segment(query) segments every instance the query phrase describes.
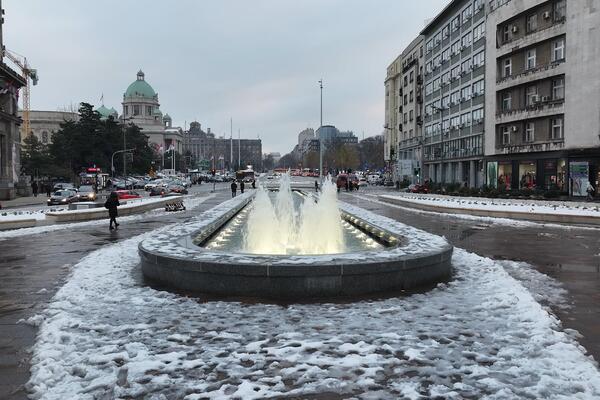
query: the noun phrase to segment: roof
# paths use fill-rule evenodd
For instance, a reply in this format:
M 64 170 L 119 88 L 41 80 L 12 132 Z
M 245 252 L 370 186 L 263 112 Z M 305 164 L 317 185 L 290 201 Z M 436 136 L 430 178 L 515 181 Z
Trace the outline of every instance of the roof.
M 137 79 L 129 85 L 125 93 L 124 97 L 145 97 L 152 98 L 156 96 L 156 93 L 152 87 L 145 81 L 145 77 L 144 73 L 140 70 L 137 74 Z
M 100 115 L 103 118 L 107 118 L 110 116 L 115 116 L 115 114 L 117 114 L 116 110 L 114 110 L 114 108 L 109 109 L 103 105 L 99 106 L 101 107 L 96 108 L 96 110 Z
M 442 10 L 430 21 L 420 33 L 422 35 L 426 35 L 435 29 L 435 28 L 440 21 L 447 16 L 451 10 L 459 6 L 465 0 L 451 0 Z

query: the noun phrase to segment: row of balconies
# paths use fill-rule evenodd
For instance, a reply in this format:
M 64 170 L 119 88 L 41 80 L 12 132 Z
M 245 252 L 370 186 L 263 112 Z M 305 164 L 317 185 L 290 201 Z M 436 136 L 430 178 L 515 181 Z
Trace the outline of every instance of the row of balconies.
M 513 74 L 506 76 L 498 78 L 496 81 L 497 85 L 507 81 L 514 80 L 531 75 L 550 70 L 554 69 L 558 67 L 567 60 L 564 58 L 559 60 L 553 61 L 548 64 L 538 66 L 534 68 L 528 69 L 521 73 L 517 74 Z
M 543 97 L 536 96 L 534 103 L 523 108 L 517 109 L 502 110 L 497 112 L 496 115 L 497 119 L 504 117 L 513 117 L 519 115 L 526 114 L 521 118 L 528 118 L 538 116 L 534 114 L 539 114 L 545 111 L 551 112 L 553 113 L 564 107 L 564 98 L 560 99 L 551 99 L 550 96 L 541 96 Z

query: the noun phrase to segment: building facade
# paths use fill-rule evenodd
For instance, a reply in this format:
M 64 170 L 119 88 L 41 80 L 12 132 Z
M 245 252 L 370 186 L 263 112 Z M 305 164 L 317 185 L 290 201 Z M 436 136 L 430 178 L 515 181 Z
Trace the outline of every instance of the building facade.
M 2 51 L 0 54 L 0 200 L 12 199 L 16 197 L 17 191 L 22 192 L 26 189 L 27 183 L 20 179 L 20 158 L 21 140 L 19 127 L 22 121 L 18 114 L 18 109 L 19 89 L 26 85 L 27 83 L 23 77 L 4 63 Z M 0 17 L 0 49 L 4 49 L 2 37 L 2 26 L 4 19 Z M 0 11 L 3 13 L 2 5 L 0 0 Z
M 308 150 L 308 145 L 309 141 L 315 138 L 315 134 L 314 129 L 310 128 L 308 128 L 301 131 L 298 135 L 298 142 L 297 147 L 301 153 L 301 154 L 305 154 Z
M 556 190 L 574 196 L 585 196 L 589 184 L 596 188 L 600 182 L 600 34 L 600 0 L 581 1 L 577 0 L 532 0 L 510 1 L 493 2 L 487 21 L 487 36 L 488 58 L 486 86 L 488 90 L 485 151 L 487 184 L 504 190 L 527 189 Z
M 49 111 L 31 110 L 29 114 L 30 122 L 30 130 L 29 134 L 36 136 L 39 141 L 44 144 L 50 144 L 52 141 L 52 134 L 61 129 L 61 124 L 68 121 L 77 121 L 79 117 L 78 113 L 66 111 Z M 23 126 L 21 126 L 21 139 L 22 141 L 28 136 L 23 130 Z M 22 117 L 22 111 L 19 111 L 19 116 Z
M 402 114 L 403 110 L 401 105 L 402 101 L 402 80 L 401 71 L 402 55 L 399 55 L 387 68 L 386 78 L 384 82 L 385 88 L 385 105 L 384 140 L 384 161 L 386 165 L 386 169 L 392 173 L 394 181 L 398 179 L 397 159 L 397 155 L 399 139 L 399 133 L 402 128 L 401 123 Z
M 423 155 L 425 174 L 432 181 L 440 183 L 456 183 L 465 184 L 472 188 L 483 185 L 485 68 L 486 48 L 485 30 L 486 26 L 486 5 L 484 0 L 454 0 L 439 13 L 425 28 L 421 33 L 425 43 L 424 68 Z
M 423 75 L 424 43 L 423 36 L 419 36 L 402 52 L 400 68 L 397 78 L 398 96 L 398 117 L 399 115 L 397 142 L 396 180 L 407 180 L 413 183 L 418 183 L 423 181 L 422 168 L 422 145 L 423 117 L 422 113 L 423 107 Z

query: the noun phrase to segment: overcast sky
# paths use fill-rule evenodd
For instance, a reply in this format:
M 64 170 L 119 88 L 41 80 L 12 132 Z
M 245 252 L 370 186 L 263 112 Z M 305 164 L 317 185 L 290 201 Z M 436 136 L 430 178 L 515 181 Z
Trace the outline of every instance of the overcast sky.
M 386 68 L 423 27 L 425 20 L 430 19 L 447 4 L 449 0 L 238 0 L 201 1 L 197 0 L 146 1 L 138 0 L 2 0 L 5 11 L 4 43 L 7 48 L 27 57 L 31 65 L 39 70 L 40 82 L 32 89 L 31 104 L 33 110 L 55 110 L 84 101 L 97 105 L 103 92 L 105 105 L 121 111 L 122 95 L 141 67 L 147 80 L 158 93 L 162 112 L 170 114 L 175 125 L 184 126 L 195 119 L 218 134 L 230 135 L 229 119 L 233 118 L 234 137 L 239 127 L 242 138 L 262 138 L 264 152 L 278 151 L 284 154 L 291 150 L 300 131 L 307 127 L 317 128 L 319 124 L 319 78 L 324 80 L 324 124 L 332 124 L 343 130 L 352 130 L 361 138 L 381 133 L 384 122 L 384 81 Z

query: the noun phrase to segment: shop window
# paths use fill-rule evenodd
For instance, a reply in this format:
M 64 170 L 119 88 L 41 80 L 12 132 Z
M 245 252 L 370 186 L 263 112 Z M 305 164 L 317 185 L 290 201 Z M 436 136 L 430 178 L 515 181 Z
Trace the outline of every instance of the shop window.
M 511 190 L 512 188 L 512 164 L 509 162 L 500 162 L 498 166 L 498 189 Z
M 519 178 L 520 176 L 519 185 L 519 189 L 534 189 L 536 186 L 536 164 L 533 162 L 521 162 L 519 165 Z

